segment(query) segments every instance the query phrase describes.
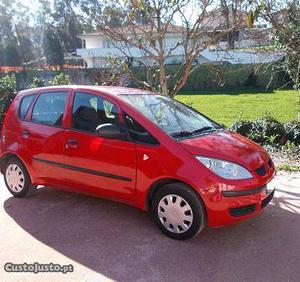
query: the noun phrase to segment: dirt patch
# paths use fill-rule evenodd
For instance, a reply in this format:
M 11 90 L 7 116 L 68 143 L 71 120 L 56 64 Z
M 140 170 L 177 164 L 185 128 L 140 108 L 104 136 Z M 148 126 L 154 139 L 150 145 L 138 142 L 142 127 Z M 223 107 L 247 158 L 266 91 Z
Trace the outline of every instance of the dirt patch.
M 295 153 L 286 151 L 275 151 L 271 153 L 271 155 L 272 159 L 276 166 L 289 165 L 287 166 L 295 167 L 299 167 L 300 170 L 300 154 Z

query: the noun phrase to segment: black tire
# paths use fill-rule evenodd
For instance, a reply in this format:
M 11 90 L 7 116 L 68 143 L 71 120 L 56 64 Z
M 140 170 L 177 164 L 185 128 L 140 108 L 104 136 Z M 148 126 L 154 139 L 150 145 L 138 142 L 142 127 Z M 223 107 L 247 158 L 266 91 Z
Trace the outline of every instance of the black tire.
M 206 224 L 206 211 L 202 201 L 194 190 L 189 186 L 179 182 L 175 182 L 163 186 L 155 193 L 151 203 L 151 215 L 161 231 L 170 238 L 178 240 L 184 240 L 192 238 L 199 234 L 202 231 Z M 158 212 L 159 204 L 162 199 L 169 195 L 175 195 L 175 203 L 176 201 L 176 196 L 180 196 L 191 207 L 192 211 L 193 218 L 187 231 L 178 230 L 183 233 L 178 233 L 172 232 L 165 227 L 162 223 L 159 216 Z
M 36 186 L 32 185 L 30 177 L 28 172 L 26 168 L 22 162 L 19 159 L 15 158 L 11 158 L 5 163 L 4 172 L 3 170 L 4 180 L 7 188 L 12 195 L 16 197 L 25 197 L 30 195 L 36 190 Z M 23 179 L 23 187 L 20 191 L 16 191 L 11 187 L 9 186 L 7 177 L 7 172 L 10 168 L 11 170 L 11 165 L 16 165 L 21 170 L 23 174 L 21 179 Z

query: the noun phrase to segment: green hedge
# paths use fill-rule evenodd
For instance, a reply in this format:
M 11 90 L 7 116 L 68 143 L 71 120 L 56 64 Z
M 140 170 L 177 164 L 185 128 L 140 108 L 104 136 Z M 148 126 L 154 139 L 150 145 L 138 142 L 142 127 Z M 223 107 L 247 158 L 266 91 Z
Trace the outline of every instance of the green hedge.
M 286 146 L 286 145 L 291 146 L 300 146 L 300 121 L 292 121 L 282 124 L 269 114 L 266 114 L 253 121 L 242 120 L 237 122 L 233 124 L 232 129 L 233 130 L 242 135 L 262 145 L 270 145 L 275 147 Z
M 282 71 L 274 71 L 273 65 L 202 65 L 195 71 L 191 74 L 186 84 L 183 89 L 189 91 L 193 90 L 210 89 L 234 89 L 248 87 L 247 81 L 251 73 L 255 72 L 254 73 L 256 80 L 256 85 L 253 85 L 253 87 L 272 90 L 283 86 L 288 83 L 289 79 Z M 171 80 L 171 85 L 174 84 Z
M 254 87 L 271 90 L 276 89 L 285 85 L 289 85 L 289 77 L 282 71 L 278 70 L 275 64 L 263 64 L 259 65 L 201 65 L 192 73 L 182 91 L 226 89 L 234 89 L 248 87 L 247 82 L 251 73 L 255 72 L 255 83 Z M 108 70 L 100 69 L 69 69 L 62 71 L 67 75 L 69 75 L 72 83 L 75 84 L 95 84 L 95 82 L 103 82 L 105 76 L 104 74 Z M 56 71 L 38 70 L 26 70 L 28 71 L 15 74 L 17 81 L 17 89 L 23 89 L 29 87 L 35 77 L 42 79 L 47 83 L 53 79 L 57 73 Z M 182 66 L 178 65 L 168 65 L 166 69 L 169 76 L 169 87 L 171 90 L 174 86 L 178 77 L 182 74 Z M 144 67 L 134 67 L 132 70 L 136 77 L 140 80 L 146 80 L 146 73 Z M 0 73 L 0 77 L 4 75 Z

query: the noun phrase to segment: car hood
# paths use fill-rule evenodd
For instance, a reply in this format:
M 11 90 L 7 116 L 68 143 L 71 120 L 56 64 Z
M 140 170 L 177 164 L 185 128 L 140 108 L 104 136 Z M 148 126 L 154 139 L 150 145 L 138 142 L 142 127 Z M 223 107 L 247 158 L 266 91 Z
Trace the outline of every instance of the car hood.
M 179 141 L 182 146 L 188 150 L 191 154 L 195 155 L 199 155 L 207 157 L 216 158 L 222 159 L 240 164 L 247 168 L 249 170 L 254 170 L 258 168 L 264 164 L 269 160 L 269 155 L 262 147 L 248 139 L 236 133 L 227 130 L 223 130 L 206 135 Z

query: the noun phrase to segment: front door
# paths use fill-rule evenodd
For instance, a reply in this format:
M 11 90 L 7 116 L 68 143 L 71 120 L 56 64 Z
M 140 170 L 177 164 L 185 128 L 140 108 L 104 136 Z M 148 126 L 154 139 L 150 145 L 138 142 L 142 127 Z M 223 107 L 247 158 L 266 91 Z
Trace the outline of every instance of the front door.
M 120 124 L 120 111 L 118 106 L 100 96 L 89 93 L 75 92 L 73 96 L 72 114 L 70 124 L 70 128 L 66 129 L 64 142 L 65 146 L 64 166 L 66 170 L 63 177 L 64 181 L 69 185 L 83 192 L 97 194 L 104 197 L 122 200 L 126 202 L 133 200 L 135 195 L 136 167 L 136 147 L 135 143 L 121 140 L 101 138 L 95 134 L 95 130 L 99 124 L 110 123 Z

